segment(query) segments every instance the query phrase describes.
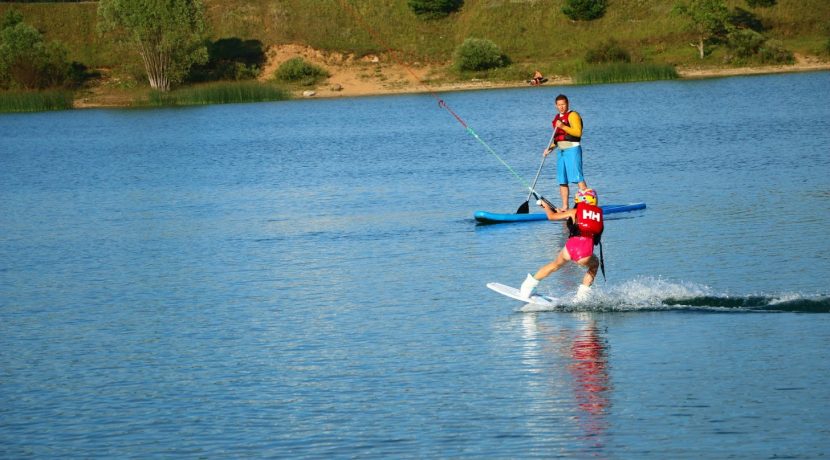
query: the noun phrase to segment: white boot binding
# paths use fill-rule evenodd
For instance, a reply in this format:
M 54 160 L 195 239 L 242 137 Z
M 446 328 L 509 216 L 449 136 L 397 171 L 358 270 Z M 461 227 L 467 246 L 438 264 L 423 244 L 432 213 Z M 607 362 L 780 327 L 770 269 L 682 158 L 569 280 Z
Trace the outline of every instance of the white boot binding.
M 575 295 L 574 300 L 575 303 L 580 303 L 585 302 L 588 298 L 591 292 L 591 287 L 581 284 L 580 285 Z
M 528 274 L 526 279 L 522 284 L 520 290 L 520 295 L 525 298 L 529 298 L 535 294 L 536 288 L 539 284 L 539 280 L 537 280 L 530 274 Z

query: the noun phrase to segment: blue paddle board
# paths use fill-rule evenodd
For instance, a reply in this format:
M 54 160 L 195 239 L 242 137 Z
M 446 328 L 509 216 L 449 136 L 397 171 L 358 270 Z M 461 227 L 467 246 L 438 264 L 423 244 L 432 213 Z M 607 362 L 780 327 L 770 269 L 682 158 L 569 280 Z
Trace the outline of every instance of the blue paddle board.
M 547 220 L 547 215 L 543 213 L 514 214 L 494 213 L 486 211 L 476 211 L 473 216 L 477 222 L 486 224 L 507 223 Z M 604 205 L 600 206 L 603 210 L 603 215 L 640 210 L 647 208 L 644 202 L 638 203 Z

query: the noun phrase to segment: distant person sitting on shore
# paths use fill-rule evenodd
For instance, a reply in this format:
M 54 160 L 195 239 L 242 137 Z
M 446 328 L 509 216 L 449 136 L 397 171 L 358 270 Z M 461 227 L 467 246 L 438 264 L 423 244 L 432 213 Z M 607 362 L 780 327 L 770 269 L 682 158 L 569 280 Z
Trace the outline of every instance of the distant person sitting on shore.
M 532 79 L 531 82 L 532 85 L 541 85 L 547 79 L 545 79 L 540 71 L 536 70 Z

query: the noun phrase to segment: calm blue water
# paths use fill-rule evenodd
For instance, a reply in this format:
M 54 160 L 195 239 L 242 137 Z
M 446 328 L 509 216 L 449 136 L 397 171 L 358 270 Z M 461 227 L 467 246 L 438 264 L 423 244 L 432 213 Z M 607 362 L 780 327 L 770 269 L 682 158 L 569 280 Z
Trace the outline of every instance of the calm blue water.
M 604 241 L 608 280 L 598 282 L 593 303 L 560 311 L 521 312 L 522 305 L 485 289 L 488 280 L 517 285 L 530 272 L 552 259 L 565 240 L 560 223 L 475 226 L 474 210 L 513 212 L 527 195 L 522 184 L 427 95 L 235 105 L 165 110 L 90 110 L 0 117 L 0 458 L 288 457 L 293 458 L 815 458 L 830 455 L 830 244 L 825 236 L 830 210 L 830 72 L 695 81 L 449 93 L 441 96 L 527 181 L 533 178 L 546 140 L 555 96 L 564 90 L 586 122 L 585 165 L 587 178 L 605 204 L 646 201 L 649 209 L 608 220 Z M 572 294 L 583 272 L 570 266 L 544 281 L 539 290 L 558 297 Z M 552 161 L 537 188 L 556 198 Z

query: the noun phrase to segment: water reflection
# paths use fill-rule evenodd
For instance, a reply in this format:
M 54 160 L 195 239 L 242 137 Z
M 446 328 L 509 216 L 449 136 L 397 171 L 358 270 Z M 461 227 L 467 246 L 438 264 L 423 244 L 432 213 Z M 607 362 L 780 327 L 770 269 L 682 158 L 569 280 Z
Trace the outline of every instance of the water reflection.
M 548 410 L 557 413 L 564 411 L 573 412 L 583 449 L 590 450 L 593 455 L 601 457 L 606 444 L 608 425 L 607 415 L 610 408 L 611 386 L 608 366 L 607 343 L 594 317 L 586 313 L 577 313 L 568 318 L 560 317 L 564 321 L 548 323 L 540 322 L 537 314 L 524 315 L 523 322 L 524 356 L 523 362 L 531 373 L 549 375 L 548 385 L 558 393 L 570 391 L 572 399 L 559 394 L 554 397 Z M 568 389 L 562 386 L 563 381 L 569 382 Z M 549 363 L 550 369 L 543 369 L 544 363 Z M 571 407 L 556 407 L 563 405 Z

